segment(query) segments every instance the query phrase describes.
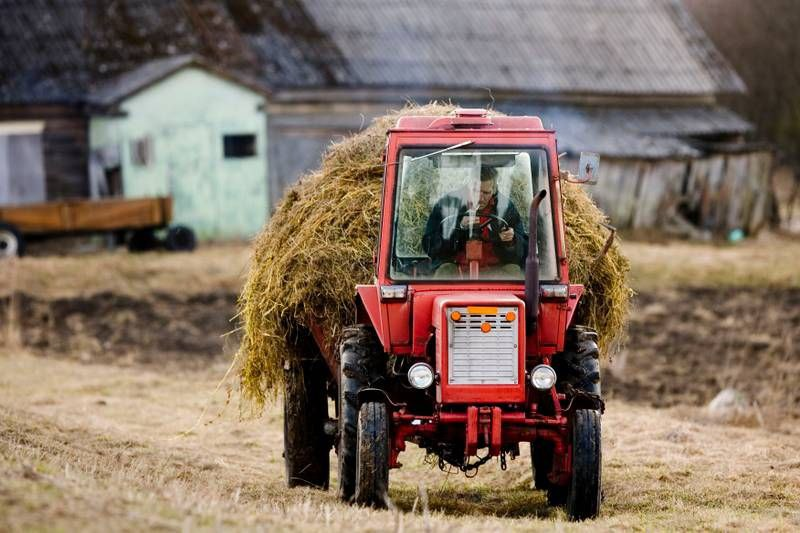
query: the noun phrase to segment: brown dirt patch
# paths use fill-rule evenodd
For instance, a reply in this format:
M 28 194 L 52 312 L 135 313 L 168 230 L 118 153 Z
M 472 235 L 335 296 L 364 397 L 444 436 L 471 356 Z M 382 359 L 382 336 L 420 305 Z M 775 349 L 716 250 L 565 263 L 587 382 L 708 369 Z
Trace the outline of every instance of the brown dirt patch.
M 638 295 L 630 324 L 630 340 L 625 351 L 618 356 L 604 376 L 604 386 L 610 394 L 632 401 L 644 402 L 660 408 L 682 404 L 705 405 L 724 387 L 733 387 L 744 392 L 765 409 L 800 416 L 800 391 L 796 386 L 796 377 L 800 369 L 800 288 L 697 288 L 648 291 Z
M 26 349 L 46 356 L 92 362 L 127 364 L 160 364 L 171 361 L 179 361 L 183 364 L 207 364 L 208 360 L 229 355 L 238 343 L 237 335 L 225 335 L 236 328 L 230 319 L 234 316 L 237 294 L 230 292 L 216 291 L 210 293 L 181 296 L 157 292 L 138 298 L 110 292 L 102 292 L 88 296 L 47 299 L 23 293 L 0 299 L 0 310 L 4 310 L 10 324 L 0 335 L 13 336 L 16 342 Z

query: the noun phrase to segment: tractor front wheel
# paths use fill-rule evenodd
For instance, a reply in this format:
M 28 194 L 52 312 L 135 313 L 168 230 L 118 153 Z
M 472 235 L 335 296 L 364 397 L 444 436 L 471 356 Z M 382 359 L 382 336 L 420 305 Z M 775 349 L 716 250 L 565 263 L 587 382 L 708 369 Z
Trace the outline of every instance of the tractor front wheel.
M 356 491 L 356 479 L 359 411 L 358 394 L 362 388 L 378 384 L 382 376 L 381 367 L 384 359 L 374 332 L 370 327 L 362 325 L 347 328 L 343 331 L 339 354 L 339 371 L 340 375 L 338 391 L 338 439 L 336 449 L 338 460 L 339 498 L 347 502 L 352 501 Z
M 307 486 L 327 490 L 329 485 L 330 465 L 330 440 L 325 433 L 325 423 L 328 419 L 326 386 L 327 382 L 327 370 L 321 358 L 286 362 L 284 378 L 284 460 L 288 487 Z
M 386 406 L 383 402 L 371 402 L 363 403 L 359 411 L 355 500 L 357 504 L 385 508 L 388 493 L 389 455 L 388 419 Z
M 572 476 L 566 500 L 566 511 L 571 520 L 581 520 L 595 518 L 599 513 L 601 498 L 601 416 L 599 411 L 590 409 L 577 409 L 574 414 L 572 421 L 573 446 L 572 451 Z

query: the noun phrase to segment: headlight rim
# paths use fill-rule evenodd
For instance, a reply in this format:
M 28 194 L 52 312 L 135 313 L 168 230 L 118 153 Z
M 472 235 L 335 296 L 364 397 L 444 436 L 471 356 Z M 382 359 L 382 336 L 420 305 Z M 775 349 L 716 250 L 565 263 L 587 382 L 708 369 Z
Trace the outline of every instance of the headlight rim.
M 435 373 L 430 365 L 424 362 L 417 362 L 412 365 L 409 369 L 407 373 L 407 380 L 410 386 L 418 390 L 424 390 L 430 388 L 434 384 L 435 380 Z M 418 386 L 412 379 L 412 374 L 415 369 L 424 369 L 428 371 L 429 376 L 426 380 L 427 384 L 424 386 Z
M 547 391 L 553 388 L 557 381 L 557 375 L 555 371 L 552 366 L 545 364 L 539 364 L 530 371 L 529 380 L 531 384 L 536 390 L 543 391 Z M 536 377 L 537 371 L 543 371 L 552 376 L 552 381 L 549 385 L 544 387 L 537 385 Z

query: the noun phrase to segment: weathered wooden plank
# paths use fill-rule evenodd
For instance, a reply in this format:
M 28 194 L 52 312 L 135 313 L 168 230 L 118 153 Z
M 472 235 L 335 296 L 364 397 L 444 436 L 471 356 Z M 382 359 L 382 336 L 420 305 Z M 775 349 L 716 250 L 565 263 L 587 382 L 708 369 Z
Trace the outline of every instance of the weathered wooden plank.
M 753 234 L 760 230 L 766 222 L 767 213 L 766 210 L 769 198 L 769 185 L 770 173 L 772 169 L 773 157 L 773 153 L 764 151 L 753 153 L 748 161 L 749 186 L 754 190 L 752 205 L 747 217 L 746 226 L 749 234 Z
M 754 191 L 748 185 L 749 178 L 748 169 L 748 164 L 749 154 L 742 155 L 732 155 L 728 156 L 728 162 L 726 168 L 725 180 L 729 187 L 729 193 L 724 227 L 719 229 L 726 231 L 736 229 L 744 229 L 746 221 L 745 217 L 751 196 Z
M 600 176 L 597 185 L 585 187 L 587 191 L 616 227 L 625 228 L 629 226 L 633 216 L 637 183 L 638 177 L 641 169 L 646 163 L 633 160 L 605 159 L 601 163 Z
M 684 161 L 667 161 L 652 162 L 647 172 L 643 173 L 641 177 L 641 183 L 636 200 L 636 210 L 632 225 L 632 229 L 656 228 L 662 225 L 676 210 L 681 199 L 683 183 L 688 163 Z

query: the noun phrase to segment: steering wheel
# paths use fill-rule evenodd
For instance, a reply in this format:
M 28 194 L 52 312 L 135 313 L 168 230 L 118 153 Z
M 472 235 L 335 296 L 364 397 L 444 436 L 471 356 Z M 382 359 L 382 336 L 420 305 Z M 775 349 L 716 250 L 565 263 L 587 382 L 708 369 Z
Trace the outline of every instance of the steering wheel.
M 443 229 L 445 222 L 451 219 L 456 218 L 455 224 L 456 228 L 467 232 L 468 239 L 478 239 L 484 241 L 500 241 L 498 233 L 510 227 L 507 221 L 501 217 L 492 214 L 476 215 L 476 218 L 489 218 L 485 222 L 472 224 L 466 228 L 461 228 L 461 222 L 463 218 L 469 216 L 469 211 L 464 213 L 448 216 L 442 219 L 440 225 Z M 488 225 L 490 228 L 490 233 L 496 234 L 486 240 L 483 236 L 483 231 Z M 494 220 L 498 223 L 496 229 L 490 226 Z

